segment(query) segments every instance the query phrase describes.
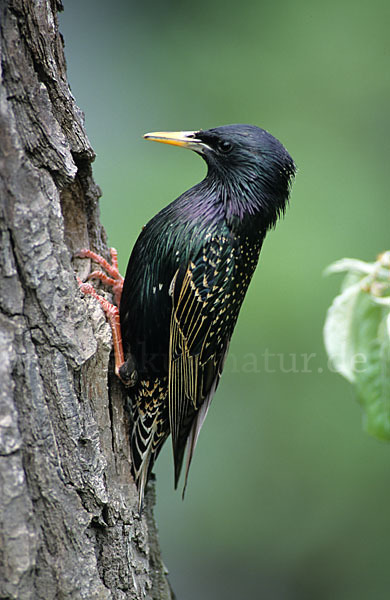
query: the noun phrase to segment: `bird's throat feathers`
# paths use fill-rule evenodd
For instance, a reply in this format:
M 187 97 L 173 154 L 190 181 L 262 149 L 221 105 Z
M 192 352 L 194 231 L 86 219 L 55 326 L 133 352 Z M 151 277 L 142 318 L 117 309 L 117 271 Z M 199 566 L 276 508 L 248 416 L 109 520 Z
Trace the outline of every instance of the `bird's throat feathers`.
M 218 218 L 225 220 L 228 225 L 233 228 L 243 226 L 248 227 L 251 220 L 257 231 L 260 227 L 264 232 L 275 225 L 277 220 L 285 211 L 289 198 L 290 182 L 294 173 L 281 169 L 277 172 L 278 177 L 272 177 L 266 173 L 252 173 L 249 168 L 243 173 L 231 171 L 224 173 L 209 167 L 208 173 L 205 179 L 181 197 L 187 209 L 191 203 L 190 212 L 199 219 Z
M 230 178 L 226 178 L 223 185 L 219 186 L 218 195 L 224 207 L 227 222 L 231 224 L 244 222 L 247 224 L 249 219 L 261 224 L 261 228 L 265 231 L 274 226 L 277 220 L 285 211 L 289 196 L 287 188 L 278 189 L 273 182 L 264 177 L 259 176 L 253 177 L 243 175 L 236 177 L 230 173 Z

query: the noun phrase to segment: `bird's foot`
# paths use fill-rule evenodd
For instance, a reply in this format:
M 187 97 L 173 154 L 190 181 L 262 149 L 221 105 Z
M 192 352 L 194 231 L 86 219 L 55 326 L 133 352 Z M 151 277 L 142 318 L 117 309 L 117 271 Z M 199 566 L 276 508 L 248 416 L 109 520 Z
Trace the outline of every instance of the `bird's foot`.
M 87 278 L 87 280 L 94 278 L 99 280 L 113 288 L 114 296 L 117 306 L 111 303 L 98 293 L 90 283 L 85 283 L 78 276 L 77 279 L 80 289 L 84 294 L 93 296 L 100 304 L 111 326 L 113 340 L 115 363 L 115 373 L 127 387 L 134 386 L 138 378 L 134 360 L 131 355 L 125 362 L 121 333 L 119 309 L 120 299 L 123 286 L 123 278 L 119 272 L 117 262 L 117 253 L 115 249 L 111 247 L 112 266 L 102 257 L 87 249 L 83 249 L 74 256 L 81 258 L 89 258 L 103 267 L 109 274 L 109 276 L 102 271 L 93 271 Z
M 118 377 L 120 377 L 119 373 L 120 369 L 124 363 L 124 357 L 121 334 L 119 311 L 118 307 L 111 303 L 102 296 L 98 294 L 92 285 L 88 283 L 84 283 L 78 276 L 77 278 L 80 290 L 86 295 L 91 295 L 99 302 L 111 326 L 112 332 L 114 350 L 115 360 L 115 372 Z
M 110 251 L 112 264 L 109 264 L 103 257 L 88 249 L 84 248 L 75 254 L 75 257 L 80 258 L 89 258 L 94 262 L 101 266 L 104 270 L 96 270 L 88 275 L 87 280 L 94 279 L 98 279 L 106 285 L 112 287 L 115 303 L 119 308 L 124 279 L 119 272 L 118 265 L 117 252 L 115 248 L 110 248 Z

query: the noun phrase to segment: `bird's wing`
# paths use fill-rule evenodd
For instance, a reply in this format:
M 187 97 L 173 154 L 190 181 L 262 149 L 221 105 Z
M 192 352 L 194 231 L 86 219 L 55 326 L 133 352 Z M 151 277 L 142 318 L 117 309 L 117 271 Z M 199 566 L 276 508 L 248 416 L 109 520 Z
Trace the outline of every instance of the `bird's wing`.
M 169 414 L 175 465 L 175 485 L 179 478 L 185 447 L 188 446 L 186 481 L 190 463 L 200 429 L 203 423 L 220 377 L 235 321 L 234 314 L 229 310 L 232 290 L 235 261 L 235 249 L 230 239 L 223 236 L 213 236 L 205 243 L 195 258 L 178 269 L 171 283 L 172 308 L 170 330 L 169 367 Z

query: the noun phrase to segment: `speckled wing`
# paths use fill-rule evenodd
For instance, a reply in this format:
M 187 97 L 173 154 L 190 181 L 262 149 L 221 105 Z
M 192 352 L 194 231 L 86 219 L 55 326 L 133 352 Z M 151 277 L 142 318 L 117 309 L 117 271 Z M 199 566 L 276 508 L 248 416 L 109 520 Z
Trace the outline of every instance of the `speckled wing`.
M 170 330 L 169 366 L 168 387 L 170 428 L 172 437 L 175 467 L 175 485 L 177 485 L 186 445 L 188 446 L 186 478 L 198 435 L 218 383 L 229 343 L 239 309 L 234 310 L 235 302 L 231 299 L 234 283 L 235 261 L 238 250 L 231 237 L 217 236 L 210 236 L 196 257 L 177 271 L 171 285 L 172 307 Z

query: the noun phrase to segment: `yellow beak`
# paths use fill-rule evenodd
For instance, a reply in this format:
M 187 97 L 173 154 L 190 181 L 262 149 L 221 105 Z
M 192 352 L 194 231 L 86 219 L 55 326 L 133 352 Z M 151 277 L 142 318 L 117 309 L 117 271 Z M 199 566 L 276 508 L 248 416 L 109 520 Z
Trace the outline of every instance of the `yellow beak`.
M 178 131 L 176 132 L 153 132 L 144 134 L 144 139 L 172 145 L 194 150 L 201 153 L 206 145 L 200 139 L 196 138 L 197 131 Z

